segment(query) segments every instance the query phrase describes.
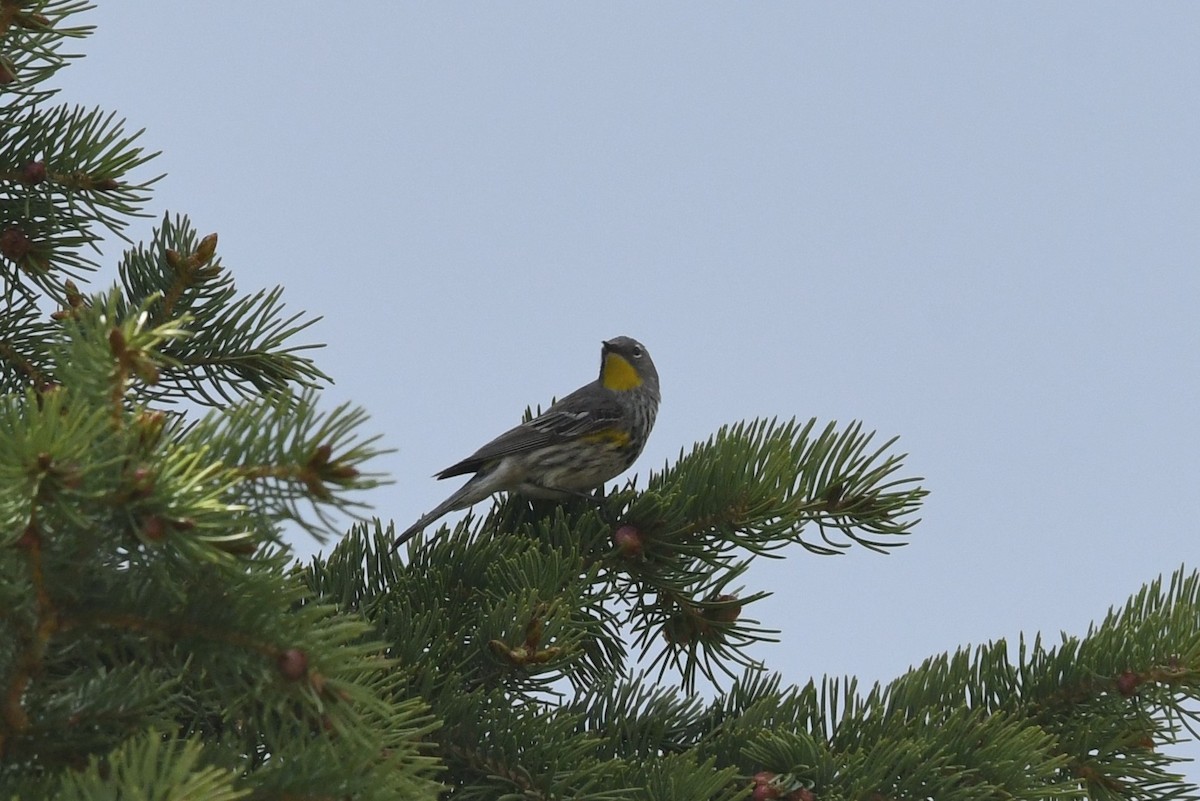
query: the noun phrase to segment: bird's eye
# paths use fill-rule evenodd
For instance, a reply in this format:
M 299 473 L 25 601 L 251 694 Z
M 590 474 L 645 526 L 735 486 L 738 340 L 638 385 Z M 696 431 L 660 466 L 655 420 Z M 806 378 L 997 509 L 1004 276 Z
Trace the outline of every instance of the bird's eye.
M 640 358 L 644 355 L 643 349 L 639 346 L 635 346 L 630 351 L 631 355 L 635 358 Z

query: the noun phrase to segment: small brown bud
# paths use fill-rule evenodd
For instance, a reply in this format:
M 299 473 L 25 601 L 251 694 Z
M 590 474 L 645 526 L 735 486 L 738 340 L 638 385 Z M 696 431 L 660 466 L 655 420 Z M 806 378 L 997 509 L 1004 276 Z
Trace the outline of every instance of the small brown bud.
M 700 617 L 681 611 L 666 621 L 663 628 L 664 638 L 669 642 L 676 645 L 686 646 L 695 640 L 705 637 L 711 630 L 711 625 Z
M 108 339 L 112 352 L 119 357 L 123 357 L 126 352 L 126 340 L 122 331 L 118 328 L 114 328 L 110 331 Z
M 213 233 L 204 237 L 199 244 L 193 257 L 194 262 L 198 266 L 205 264 L 211 260 L 215 254 L 218 239 L 217 234 Z
M 332 450 L 332 446 L 328 444 L 322 444 L 315 449 L 313 454 L 310 458 L 308 464 L 313 467 L 320 467 L 328 464 L 331 457 Z
M 21 229 L 14 227 L 10 227 L 0 234 L 0 254 L 13 261 L 19 261 L 29 254 L 33 247 L 32 241 Z
M 21 178 L 23 182 L 29 185 L 36 185 L 45 180 L 46 174 L 46 166 L 44 161 L 34 161 L 29 163 L 23 168 Z
M 754 776 L 754 787 L 750 798 L 754 801 L 766 801 L 777 798 L 781 795 L 780 789 L 772 783 L 776 777 L 776 774 L 766 771 L 761 771 Z
M 157 515 L 152 515 L 142 520 L 141 530 L 141 534 L 144 539 L 154 542 L 160 541 L 165 538 L 166 530 L 166 525 L 163 519 Z
M 1126 671 L 1118 677 L 1116 681 L 1118 692 L 1125 697 L 1132 697 L 1136 692 L 1138 687 L 1142 682 L 1142 678 L 1132 671 Z
M 77 308 L 83 306 L 86 300 L 84 296 L 80 291 L 75 283 L 68 278 L 64 284 L 66 299 L 69 305 L 73 308 Z
M 612 537 L 615 547 L 622 556 L 628 558 L 640 557 L 644 551 L 644 539 L 640 531 L 634 526 L 626 524 L 617 528 Z
M 283 651 L 277 658 L 277 666 L 284 678 L 290 681 L 298 681 L 304 678 L 308 671 L 308 656 L 302 649 L 291 648 Z
M 841 510 L 841 502 L 845 493 L 845 484 L 839 481 L 834 483 L 827 488 L 825 495 L 826 507 L 826 511 L 833 513 Z
M 527 626 L 525 644 L 529 649 L 536 649 L 540 644 L 542 640 L 544 632 L 544 619 L 538 615 L 532 618 Z
M 715 622 L 732 623 L 739 619 L 742 609 L 741 604 L 735 603 L 738 599 L 733 595 L 722 594 L 715 597 L 713 601 L 723 605 L 706 610 L 705 618 Z

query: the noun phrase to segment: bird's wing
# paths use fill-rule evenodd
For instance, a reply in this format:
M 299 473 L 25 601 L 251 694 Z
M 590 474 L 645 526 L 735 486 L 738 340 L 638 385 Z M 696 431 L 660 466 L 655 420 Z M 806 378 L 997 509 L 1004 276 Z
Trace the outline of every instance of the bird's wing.
M 511 455 L 535 450 L 544 446 L 605 430 L 621 419 L 621 408 L 614 402 L 606 402 L 591 395 L 586 404 L 579 403 L 580 390 L 559 401 L 531 420 L 507 431 L 483 446 L 470 456 L 438 473 L 437 478 L 441 479 L 478 471 L 489 462 Z

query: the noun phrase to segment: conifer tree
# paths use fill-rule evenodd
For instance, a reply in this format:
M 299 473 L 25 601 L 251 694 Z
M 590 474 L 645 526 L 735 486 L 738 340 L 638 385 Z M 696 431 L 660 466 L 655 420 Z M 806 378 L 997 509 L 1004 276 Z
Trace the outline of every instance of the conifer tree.
M 217 253 L 217 236 L 198 236 L 186 218 L 165 216 L 148 244 L 129 247 L 117 264 L 118 284 L 86 294 L 78 285 L 98 265 L 90 249 L 147 208 L 151 156 L 114 113 L 55 105 L 50 82 L 86 29 L 75 21 L 83 2 L 5 3 L 0 3 L 0 248 L 4 295 L 0 323 L 0 799 L 432 798 L 434 765 L 419 739 L 434 723 L 422 701 L 395 691 L 401 677 L 389 668 L 369 622 L 314 597 L 279 537 L 285 521 L 317 532 L 379 480 L 366 465 L 378 449 L 361 431 L 365 413 L 349 406 L 323 411 L 316 403 L 323 376 L 297 338 L 314 320 L 285 310 L 280 290 L 241 293 Z
M 314 318 L 286 311 L 280 290 L 242 293 L 218 255 L 216 236 L 199 236 L 185 217 L 164 215 L 150 242 L 125 249 L 114 286 L 86 291 L 78 285 L 105 262 L 93 248 L 150 206 L 151 157 L 114 113 L 55 105 L 51 80 L 83 35 L 80 1 L 2 2 L 0 21 L 0 267 L 5 284 L 0 333 L 0 799 L 418 799 L 897 799 L 1200 799 L 1200 791 L 1173 773 L 1172 745 L 1189 734 L 1200 684 L 1200 575 L 1185 569 L 1149 585 L 1079 639 L 991 644 L 931 658 L 894 682 L 862 689 L 851 679 L 820 678 L 793 688 L 747 656 L 748 645 L 776 636 L 752 620 L 752 605 L 767 593 L 737 589 L 753 559 L 789 548 L 789 558 L 896 546 L 912 534 L 925 489 L 904 471 L 903 455 L 860 424 L 759 420 L 728 426 L 646 478 L 562 505 L 500 497 L 483 515 L 427 532 L 393 555 L 391 524 L 360 522 L 326 556 L 299 567 L 280 535 L 286 524 L 324 537 L 339 510 L 358 513 L 381 478 L 370 470 L 378 449 L 357 407 L 321 408 L 322 374 L 303 339 Z M 712 701 L 695 693 L 701 678 L 723 688 Z

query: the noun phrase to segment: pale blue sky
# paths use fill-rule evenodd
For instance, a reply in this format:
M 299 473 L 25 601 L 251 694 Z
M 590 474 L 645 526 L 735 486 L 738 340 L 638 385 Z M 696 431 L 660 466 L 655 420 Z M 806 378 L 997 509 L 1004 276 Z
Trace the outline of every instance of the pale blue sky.
M 457 486 L 429 477 L 518 420 L 522 410 L 594 378 L 601 339 L 624 333 L 643 340 L 659 365 L 665 401 L 638 473 L 661 465 L 723 423 L 759 416 L 860 420 L 886 438 L 896 434 L 932 493 L 909 546 L 885 558 L 859 549 L 837 559 L 796 554 L 751 572 L 750 581 L 776 595 L 749 611 L 783 638 L 755 652 L 794 683 L 829 672 L 885 681 L 935 652 L 1020 633 L 1078 633 L 1156 576 L 1197 560 L 1200 252 L 1200 5 L 1189 3 L 472 4 L 162 3 L 107 3 L 89 16 L 101 27 L 62 82 L 68 99 L 118 110 L 163 154 L 154 210 L 187 211 L 202 232 L 219 231 L 223 258 L 245 289 L 284 283 L 290 306 L 326 316 L 313 335 L 329 344 L 319 363 L 338 380 L 328 397 L 364 403 L 395 453 L 380 464 L 399 482 L 372 497 L 378 513 L 404 527 Z

